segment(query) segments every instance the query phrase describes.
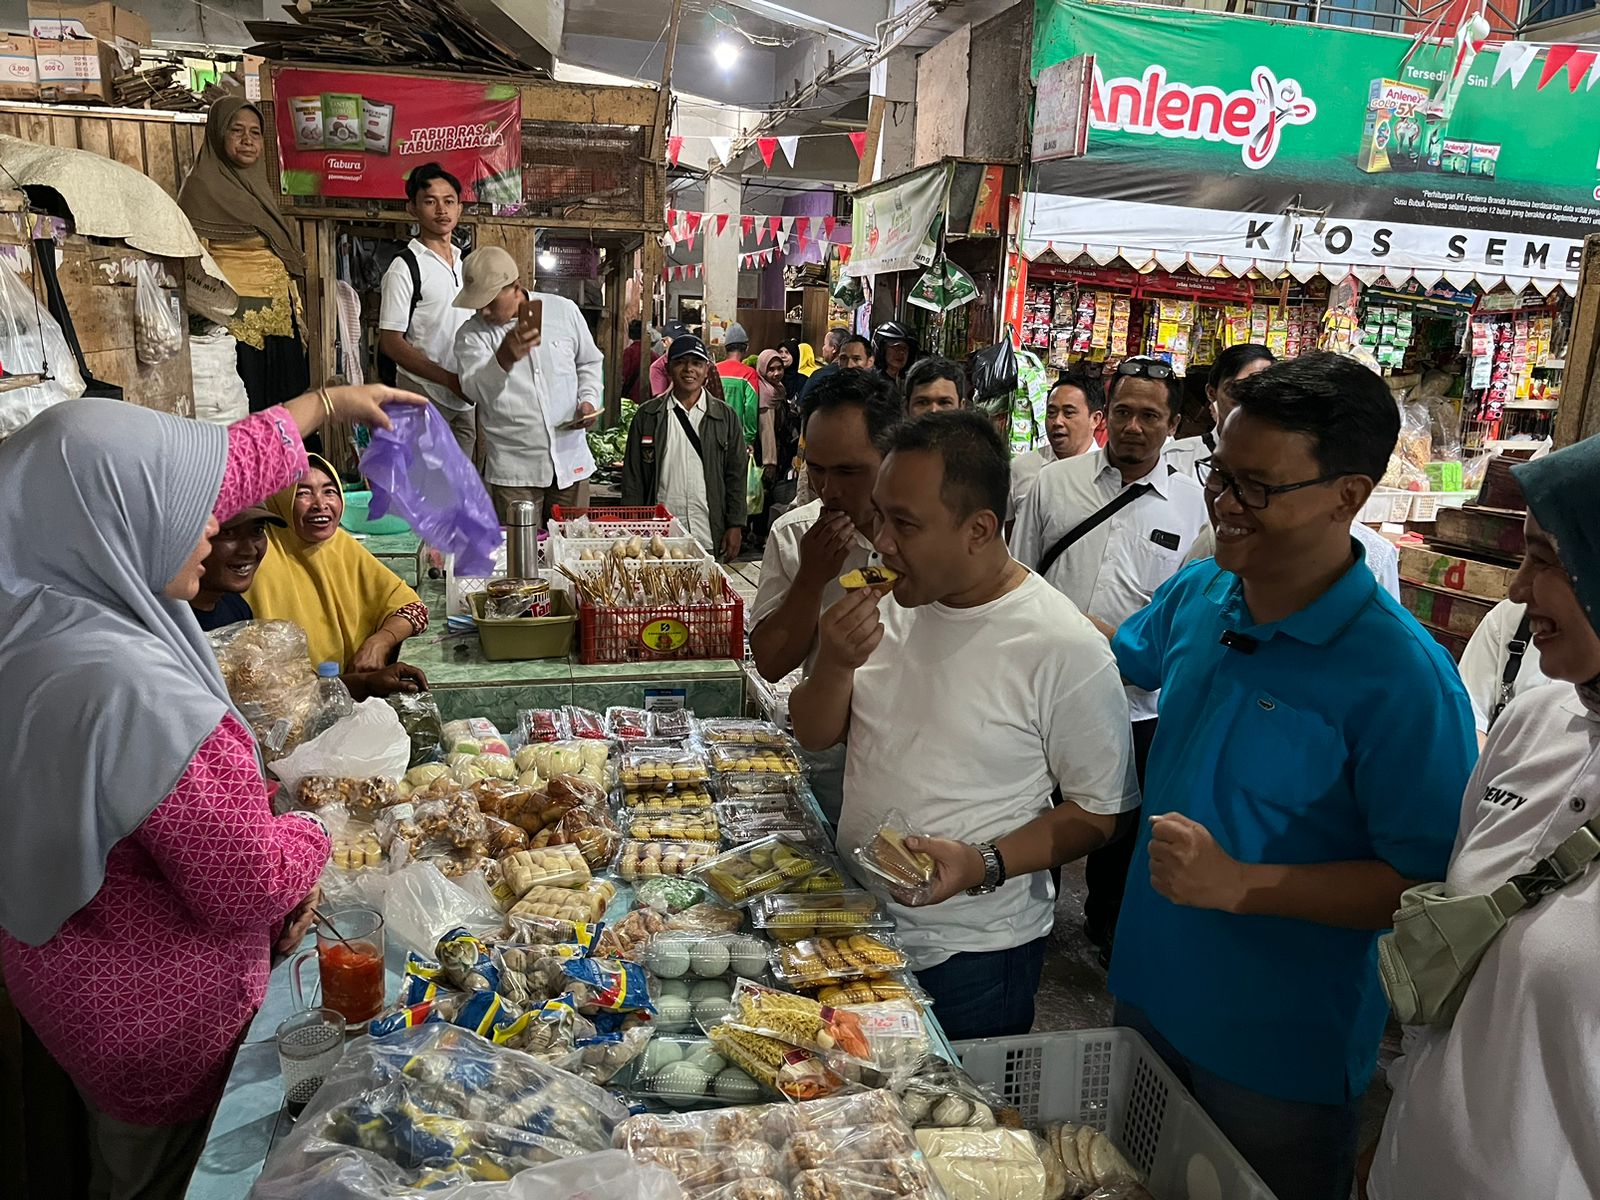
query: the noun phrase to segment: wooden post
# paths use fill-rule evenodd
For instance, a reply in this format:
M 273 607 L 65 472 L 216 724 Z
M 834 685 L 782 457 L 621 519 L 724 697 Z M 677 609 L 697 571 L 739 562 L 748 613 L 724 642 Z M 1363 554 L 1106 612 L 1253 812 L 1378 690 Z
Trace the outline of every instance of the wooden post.
M 641 300 L 641 321 L 647 326 L 653 322 L 655 315 L 654 308 L 657 285 L 665 265 L 665 250 L 653 235 L 645 234 L 640 253 L 642 277 Z M 647 344 L 642 347 L 640 359 L 640 386 L 637 394 L 646 399 L 652 398 L 652 390 L 650 381 L 651 347 Z
M 1554 427 L 1554 445 L 1559 448 L 1600 433 L 1600 234 L 1590 234 L 1585 241 L 1567 349 L 1561 399 Z

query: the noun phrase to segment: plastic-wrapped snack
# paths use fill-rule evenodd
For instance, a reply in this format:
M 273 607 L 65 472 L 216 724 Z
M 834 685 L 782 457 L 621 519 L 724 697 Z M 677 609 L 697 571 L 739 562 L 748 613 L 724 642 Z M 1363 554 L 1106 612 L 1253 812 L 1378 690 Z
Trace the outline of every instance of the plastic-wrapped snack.
M 760 1088 L 745 1072 L 734 1066 L 704 1038 L 657 1036 L 637 1061 L 624 1089 L 636 1099 L 660 1101 L 674 1107 L 701 1107 L 707 1104 L 748 1104 L 760 1098 Z M 740 1154 L 732 1147 L 718 1147 L 714 1153 L 720 1158 L 733 1152 L 738 1158 L 737 1168 L 762 1176 L 776 1176 L 777 1170 L 776 1154 L 762 1142 L 740 1143 L 750 1149 Z M 688 1186 L 692 1183 L 679 1174 L 679 1180 Z
M 495 1031 L 493 1038 L 496 1044 L 527 1053 L 543 1061 L 558 1065 L 572 1054 L 580 1040 L 595 1036 L 596 1030 L 592 1021 L 579 1014 L 567 995 L 555 995 Z
M 634 961 L 643 961 L 644 953 L 652 938 L 667 928 L 667 917 L 646 907 L 633 909 L 623 919 L 606 923 L 596 942 L 594 952 L 603 957 L 625 958 Z
M 783 835 L 799 842 L 820 843 L 825 836 L 810 813 L 803 809 L 795 797 L 781 793 L 771 797 L 724 800 L 716 803 L 714 810 L 725 840 L 734 845 L 772 835 Z
M 626 836 L 636 840 L 650 840 L 704 842 L 710 845 L 720 842 L 720 827 L 710 808 L 668 813 L 653 813 L 636 807 L 627 810 Z
M 548 802 L 547 796 L 542 790 L 526 787 L 511 781 L 485 779 L 471 785 L 467 790 L 485 815 L 513 824 L 527 834 L 536 833 L 542 826 L 542 814 Z
M 570 921 L 591 923 L 600 920 L 615 893 L 614 886 L 603 880 L 592 880 L 589 884 L 576 888 L 562 888 L 536 884 L 513 905 L 508 914 L 513 919 L 520 916 L 551 917 Z
M 344 806 L 352 816 L 370 819 L 383 809 L 399 801 L 396 780 L 379 777 L 357 779 L 320 776 L 305 776 L 300 780 L 297 791 L 299 807 L 315 811 L 336 804 Z
M 537 1006 L 565 992 L 568 987 L 568 980 L 562 968 L 566 955 L 556 946 L 540 946 L 499 944 L 491 954 L 498 971 L 498 992 L 525 1010 Z
M 457 928 L 446 933 L 436 946 L 436 957 L 450 986 L 462 991 L 498 991 L 499 973 L 484 943 L 464 928 Z
M 557 742 L 565 739 L 568 735 L 562 710 L 557 709 L 534 709 L 522 711 L 519 715 L 519 723 L 525 743 L 532 744 Z
M 941 1195 L 926 1162 L 919 1154 L 913 1153 L 884 1159 L 874 1163 L 858 1163 L 846 1168 L 818 1168 L 799 1173 L 791 1179 L 791 1190 L 795 1200 L 891 1200 L 898 1197 L 907 1200 L 934 1200 Z
M 420 854 L 426 839 L 415 818 L 415 807 L 410 804 L 398 804 L 384 811 L 375 822 L 375 832 L 390 859 L 401 864 L 416 859 Z
M 1098 1188 L 1143 1184 L 1143 1177 L 1104 1133 L 1091 1126 L 1062 1122 L 1049 1124 L 1041 1131 L 1045 1140 L 1060 1158 L 1069 1180 L 1069 1194 L 1083 1196 Z
M 768 747 L 779 749 L 790 749 L 793 743 L 777 726 L 768 721 L 742 718 L 705 718 L 698 723 L 698 733 L 707 744 L 737 746 Z
M 792 1100 L 807 1100 L 832 1095 L 847 1086 L 846 1081 L 832 1071 L 821 1057 L 779 1041 L 719 1023 L 707 1031 L 711 1043 L 728 1059 L 774 1093 Z
M 290 621 L 252 621 L 233 624 L 207 635 L 231 698 L 254 734 L 268 763 L 284 756 L 326 725 L 317 677 L 311 662 L 305 632 Z
M 992 1128 L 997 1124 L 996 1109 L 998 1102 L 982 1090 L 963 1069 L 936 1055 L 928 1054 L 909 1073 L 896 1078 L 893 1087 L 906 1117 L 914 1127 L 955 1127 Z
M 733 1010 L 726 1021 L 743 1028 L 797 1046 L 825 1053 L 838 1051 L 863 1061 L 870 1061 L 871 1048 L 858 1016 L 851 1011 L 826 1007 L 810 998 L 769 988 L 742 977 L 735 987 L 732 998 Z
M 879 1070 L 887 1080 L 911 1070 L 930 1052 L 930 1039 L 920 1003 L 910 998 L 849 1005 L 840 1011 L 847 1012 L 855 1019 L 868 1048 L 866 1054 L 857 1056 Z
M 777 794 L 787 794 L 798 797 L 802 790 L 804 778 L 799 774 L 735 773 L 722 773 L 717 776 L 715 786 L 718 796 L 723 799 L 736 799 L 771 796 Z
M 707 934 L 694 931 L 667 930 L 657 934 L 643 952 L 640 960 L 657 976 L 663 979 L 674 979 L 687 976 L 704 979 L 726 976 L 758 976 L 766 971 L 769 945 L 759 938 L 738 934 Z
M 640 880 L 635 889 L 635 902 L 668 914 L 680 912 L 702 902 L 707 896 L 707 890 L 695 880 L 675 877 L 660 877 Z
M 640 1014 L 622 1014 L 618 1024 L 618 1014 L 600 1014 L 595 1020 L 600 1029 L 593 1035 L 579 1038 L 570 1052 L 552 1059 L 555 1064 L 585 1080 L 602 1085 L 609 1084 L 622 1072 L 636 1062 L 652 1042 L 655 1027 Z
M 663 749 L 629 751 L 623 755 L 618 766 L 619 780 L 625 790 L 664 790 L 667 786 L 704 785 L 710 777 L 704 758 L 692 751 Z
M 684 843 L 625 841 L 621 844 L 614 868 L 618 876 L 627 881 L 655 876 L 675 876 L 687 874 L 711 859 L 711 853 L 704 843 Z
M 428 854 L 430 846 L 441 852 L 457 849 L 478 855 L 487 855 L 489 828 L 474 797 L 464 790 L 440 800 L 430 800 L 415 805 L 414 818 L 426 841 L 423 852 Z
M 717 774 L 789 776 L 798 775 L 802 768 L 794 750 L 787 743 L 777 746 L 712 743 L 708 749 L 712 768 Z
M 774 894 L 764 896 L 751 907 L 752 921 L 759 928 L 777 931 L 834 931 L 856 929 L 893 929 L 893 919 L 883 910 L 876 896 L 864 890 L 853 889 L 829 894 L 811 895 Z
M 846 889 L 847 881 L 842 866 L 830 854 L 826 859 L 823 867 L 815 873 L 777 889 L 781 893 L 810 895 L 839 893 Z
M 570 844 L 576 847 L 592 871 L 598 871 L 608 866 L 613 860 L 622 841 L 622 832 L 605 807 L 584 805 L 571 809 L 546 829 L 551 833 L 549 844 Z
M 773 836 L 737 847 L 716 857 L 694 873 L 696 877 L 726 902 L 747 905 L 768 892 L 782 890 L 805 879 L 826 866 L 824 855 L 782 836 Z
M 427 861 L 434 865 L 446 878 L 459 879 L 475 872 L 483 872 L 486 876 L 495 866 L 495 861 L 485 855 L 463 850 L 458 850 L 440 854 L 432 854 L 425 856 Z
M 694 905 L 665 919 L 668 928 L 674 930 L 707 933 L 733 933 L 739 931 L 743 924 L 743 914 L 740 909 L 716 903 L 707 902 Z
M 528 834 L 516 825 L 498 818 L 485 816 L 484 820 L 487 831 L 487 856 L 498 859 L 528 848 Z
M 509 757 L 511 752 L 505 738 L 493 723 L 482 717 L 448 722 L 442 726 L 443 743 L 447 754 L 462 753 L 473 755 L 493 754 Z
M 607 730 L 611 737 L 624 742 L 646 740 L 653 736 L 653 722 L 651 713 L 643 709 L 620 706 L 613 706 L 607 710 L 605 718 Z
M 664 789 L 641 790 L 624 792 L 622 797 L 624 810 L 658 814 L 685 812 L 705 812 L 711 810 L 713 803 L 713 795 L 704 785 L 670 785 Z
M 838 982 L 906 968 L 907 960 L 888 934 L 877 936 L 862 933 L 838 938 L 818 937 L 778 947 L 774 960 L 774 972 L 783 983 L 799 986 Z
M 396 692 L 387 698 L 387 702 L 396 713 L 410 740 L 411 748 L 408 767 L 437 762 L 444 754 L 441 714 L 432 692 L 425 691 L 417 693 Z
M 573 738 L 591 740 L 606 740 L 610 737 L 606 731 L 603 716 L 588 709 L 569 705 L 563 709 L 564 718 Z
M 351 823 L 333 838 L 330 862 L 335 868 L 352 871 L 382 867 L 386 862 L 386 854 L 373 826 Z
M 902 1122 L 869 1122 L 850 1126 L 836 1124 L 799 1130 L 789 1137 L 783 1151 L 783 1168 L 786 1176 L 792 1178 L 806 1171 L 824 1169 L 867 1171 L 898 1156 L 915 1155 L 917 1147 L 914 1135 Z
M 510 938 L 502 939 L 498 945 L 510 946 L 538 947 L 568 943 L 577 943 L 581 941 L 579 928 L 573 921 L 527 915 L 510 917 Z
M 521 1014 L 502 997 L 492 992 L 478 991 L 474 992 L 445 992 L 432 999 L 381 1014 L 368 1024 L 367 1031 L 373 1038 L 381 1038 L 431 1022 L 445 1022 L 491 1039 L 498 1030 L 516 1019 Z
M 582 776 L 569 773 L 556 776 L 550 780 L 547 790 L 552 801 L 558 803 L 571 800 L 574 805 L 605 806 L 607 795 L 605 788 Z
M 590 869 L 576 846 L 555 846 L 535 850 L 531 849 L 514 853 L 501 860 L 501 868 L 505 881 L 518 900 L 535 886 L 576 888 L 588 883 L 591 877 Z
M 937 865 L 930 855 L 908 849 L 904 840 L 910 828 L 907 818 L 899 810 L 891 809 L 885 816 L 871 839 L 855 849 L 854 858 L 861 868 L 888 885 L 903 903 L 918 905 L 926 902 L 936 876 Z
M 914 1000 L 920 1005 L 928 1002 L 923 993 L 900 977 L 885 975 L 872 975 L 842 983 L 827 984 L 816 988 L 814 993 L 819 1002 L 831 1005 L 867 1005 L 885 1001 Z
M 683 741 L 692 735 L 695 722 L 694 714 L 688 709 L 658 709 L 653 714 L 654 736 L 659 739 L 675 741 Z
M 425 787 L 449 776 L 449 768 L 440 761 L 416 765 L 409 769 L 404 777 L 403 782 L 414 789 Z
M 652 1014 L 656 1011 L 652 1002 L 646 975 L 640 964 L 620 959 L 587 956 L 564 959 L 562 967 L 569 981 L 568 992 L 579 1011 L 585 1013 L 598 1011 Z

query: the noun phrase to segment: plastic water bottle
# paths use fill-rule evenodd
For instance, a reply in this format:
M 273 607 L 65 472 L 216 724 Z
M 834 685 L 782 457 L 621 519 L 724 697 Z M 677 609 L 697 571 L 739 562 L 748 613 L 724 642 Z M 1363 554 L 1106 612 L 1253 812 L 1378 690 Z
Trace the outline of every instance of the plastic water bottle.
M 352 696 L 340 678 L 339 665 L 331 661 L 322 663 L 317 667 L 318 685 L 318 711 L 307 727 L 306 740 L 319 735 L 343 718 L 353 714 L 355 705 Z

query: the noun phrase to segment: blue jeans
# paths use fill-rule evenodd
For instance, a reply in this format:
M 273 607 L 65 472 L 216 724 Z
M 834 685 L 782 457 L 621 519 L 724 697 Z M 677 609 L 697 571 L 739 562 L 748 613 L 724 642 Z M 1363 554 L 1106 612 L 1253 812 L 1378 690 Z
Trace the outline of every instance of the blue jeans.
M 958 953 L 942 963 L 915 973 L 918 983 L 933 998 L 935 1015 L 950 1041 L 1024 1034 L 1031 1030 L 1047 939 L 1041 939 L 1001 951 Z
M 1349 1200 L 1357 1152 L 1360 1098 L 1339 1106 L 1284 1100 L 1231 1083 L 1185 1058 L 1161 1035 L 1141 1009 L 1118 1001 L 1115 1006 L 1113 1024 L 1132 1029 L 1144 1037 L 1209 1115 L 1226 1138 L 1258 1174 L 1278 1200 Z

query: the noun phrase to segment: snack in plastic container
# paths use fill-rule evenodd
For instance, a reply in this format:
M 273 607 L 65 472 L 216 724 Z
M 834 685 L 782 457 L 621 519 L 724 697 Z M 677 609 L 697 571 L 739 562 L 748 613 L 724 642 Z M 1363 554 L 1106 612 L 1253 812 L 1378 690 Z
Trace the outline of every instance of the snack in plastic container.
M 343 870 L 361 870 L 384 866 L 386 855 L 373 826 L 351 824 L 332 839 L 331 866 Z
M 519 712 L 519 724 L 526 744 L 550 743 L 563 740 L 568 736 L 563 711 L 559 709 L 532 709 Z
M 626 835 L 634 840 L 653 840 L 719 843 L 721 835 L 717 820 L 710 809 L 703 809 L 664 813 L 653 813 L 636 807 L 627 810 Z
M 425 839 L 421 854 L 447 853 L 451 850 L 462 850 L 481 857 L 487 854 L 489 831 L 486 821 L 473 796 L 466 792 L 458 792 L 441 799 L 429 800 L 414 805 L 414 821 Z
M 748 775 L 753 774 L 781 776 L 799 775 L 802 766 L 790 745 L 774 746 L 715 743 L 710 744 L 708 754 L 713 770 L 720 774 Z
M 587 884 L 591 878 L 590 869 L 576 846 L 564 845 L 516 852 L 501 860 L 500 865 L 505 882 L 519 900 L 536 886 L 577 888 Z
M 711 745 L 766 747 L 785 750 L 793 748 L 790 739 L 774 724 L 767 721 L 742 718 L 706 718 L 699 722 L 698 731 L 702 740 Z
M 815 989 L 815 996 L 821 1003 L 833 1005 L 862 1005 L 906 999 L 914 1000 L 920 1005 L 931 1003 L 923 992 L 900 977 L 885 975 L 872 975 L 842 983 L 823 985 Z
M 484 820 L 488 832 L 487 843 L 487 856 L 497 859 L 528 848 L 529 842 L 527 833 L 516 825 L 498 818 L 485 815 Z
M 592 871 L 602 870 L 614 860 L 622 839 L 621 831 L 606 809 L 596 806 L 578 806 L 569 810 L 554 823 L 545 827 L 533 840 L 534 845 L 557 845 L 570 844 L 575 845 Z
M 872 929 L 893 929 L 894 923 L 872 893 L 857 889 L 828 894 L 810 895 L 773 894 L 762 897 L 751 908 L 752 921 L 757 928 L 775 931 L 797 931 Z
M 861 933 L 839 938 L 817 937 L 778 947 L 774 959 L 774 972 L 782 982 L 797 986 L 817 985 L 844 981 L 903 969 L 908 965 L 905 956 L 889 939 L 889 935 L 877 936 Z
M 562 710 L 568 728 L 572 737 L 587 740 L 606 740 L 610 737 L 606 731 L 604 719 L 600 714 L 577 706 L 568 705 Z
M 795 797 L 781 793 L 771 797 L 740 798 L 718 801 L 713 808 L 726 841 L 734 845 L 777 834 L 787 836 L 797 841 L 821 841 L 824 836 L 814 819 L 799 803 Z
M 601 918 L 615 893 L 615 886 L 604 880 L 593 880 L 579 888 L 563 888 L 536 884 L 513 905 L 508 914 L 512 919 L 522 916 L 550 917 L 575 922 L 595 922 Z
M 732 995 L 733 1011 L 727 1019 L 728 1023 L 797 1046 L 825 1053 L 840 1052 L 863 1061 L 870 1061 L 871 1047 L 858 1016 L 847 1010 L 831 1008 L 807 997 L 766 987 L 747 978 L 740 978 Z
M 1022 1130 L 996 1129 L 988 1130 L 927 1128 L 916 1131 L 916 1141 L 948 1200 L 986 1200 L 997 1195 L 1020 1200 L 1050 1200 L 1046 1167 L 1031 1135 Z
M 653 712 L 654 736 L 659 739 L 682 741 L 692 735 L 695 721 L 694 714 L 688 709 L 658 709 Z
M 607 730 L 612 737 L 625 742 L 645 740 L 653 736 L 652 714 L 644 709 L 620 706 L 613 706 L 607 710 L 605 719 Z
M 635 1069 L 624 1089 L 635 1099 L 661 1102 L 674 1107 L 701 1107 L 707 1104 L 749 1104 L 760 1097 L 760 1087 L 746 1073 L 734 1066 L 704 1038 L 657 1036 L 635 1064 Z M 762 1152 L 746 1156 L 776 1171 L 775 1154 L 763 1144 L 758 1144 Z M 678 1165 L 688 1167 L 681 1159 Z
M 998 1101 L 981 1089 L 962 1068 L 934 1054 L 928 1054 L 908 1072 L 897 1076 L 893 1087 L 906 1118 L 915 1127 L 957 1127 L 990 1128 L 995 1126 Z
M 818 872 L 777 890 L 787 894 L 831 894 L 846 890 L 847 882 L 842 866 L 831 855 L 826 857 L 825 864 Z
M 855 849 L 854 858 L 863 869 L 889 885 L 904 903 L 923 904 L 931 893 L 938 865 L 929 854 L 909 850 L 904 843 L 910 823 L 899 810 L 891 809 L 885 816 L 872 838 Z
M 686 785 L 681 789 L 674 785 L 664 789 L 630 791 L 622 793 L 622 806 L 625 811 L 639 811 L 653 813 L 670 813 L 708 811 L 714 806 L 713 794 L 703 786 Z
M 799 773 L 781 774 L 756 772 L 752 773 L 722 773 L 717 776 L 715 786 L 719 797 L 725 800 L 770 796 L 777 794 L 787 794 L 799 797 L 804 781 Z
M 651 908 L 634 908 L 620 920 L 607 922 L 595 943 L 594 952 L 603 957 L 623 958 L 642 962 L 647 948 L 654 936 L 667 929 L 667 917 Z
M 681 843 L 627 840 L 622 843 L 614 868 L 618 876 L 629 881 L 639 878 L 686 875 L 712 858 L 710 849 L 703 843 Z
M 765 972 L 769 950 L 768 943 L 751 935 L 731 934 L 710 934 L 697 931 L 669 930 L 657 934 L 642 951 L 641 960 L 655 975 L 664 979 L 688 977 L 707 979 L 730 975 L 758 975 Z
M 553 803 L 564 804 L 568 807 L 579 806 L 601 807 L 605 805 L 607 797 L 605 788 L 583 775 L 563 774 L 550 779 L 546 792 Z
M 717 856 L 694 873 L 696 877 L 727 903 L 748 904 L 766 893 L 781 890 L 803 880 L 828 865 L 825 856 L 784 836 L 772 836 L 737 847 Z
M 740 931 L 743 923 L 743 912 L 739 909 L 716 903 L 707 902 L 695 905 L 667 918 L 668 929 L 706 933 L 731 933 Z
M 446 754 L 464 753 L 474 755 L 492 754 L 509 757 L 511 752 L 504 737 L 493 723 L 484 718 L 477 717 L 445 723 L 442 727 L 443 743 Z
M 847 1086 L 846 1081 L 830 1069 L 821 1056 L 774 1039 L 724 1024 L 717 1024 L 707 1030 L 708 1037 L 719 1052 L 772 1092 L 791 1100 L 808 1100 L 831 1095 Z
M 635 903 L 669 914 L 680 912 L 702 902 L 708 894 L 704 886 L 694 880 L 676 877 L 659 877 L 640 880 L 635 888 Z
M 691 751 L 667 749 L 642 749 L 628 752 L 622 756 L 618 769 L 619 778 L 624 790 L 665 790 L 667 786 L 703 785 L 709 780 L 709 774 L 704 758 Z

